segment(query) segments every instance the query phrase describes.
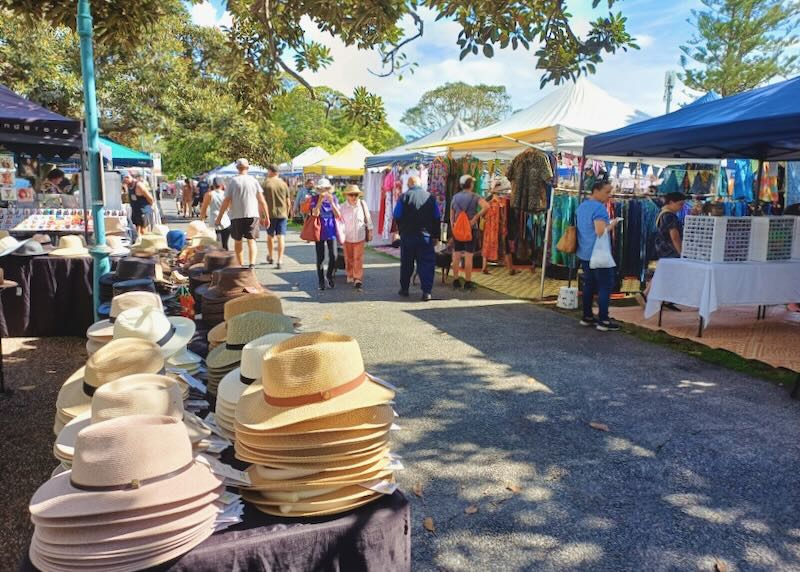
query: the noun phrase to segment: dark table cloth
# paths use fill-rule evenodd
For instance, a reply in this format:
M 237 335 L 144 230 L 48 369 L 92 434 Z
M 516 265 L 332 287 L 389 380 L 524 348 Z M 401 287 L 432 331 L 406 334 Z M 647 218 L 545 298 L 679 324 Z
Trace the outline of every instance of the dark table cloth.
M 87 328 L 93 323 L 92 288 L 92 261 L 91 257 L 69 258 L 44 256 L 34 257 L 0 256 L 0 264 L 6 279 L 17 282 L 21 290 L 9 289 L 3 295 L 2 311 L 0 315 L 0 336 L 12 337 L 84 336 Z
M 410 505 L 400 491 L 345 514 L 314 519 L 289 519 L 267 516 L 246 503 L 244 522 L 216 534 L 179 559 L 150 570 L 161 572 L 167 572 L 328 571 L 357 572 L 361 571 L 392 572 L 409 571 L 411 555 L 410 540 Z M 26 553 L 20 568 L 21 572 L 36 571 Z

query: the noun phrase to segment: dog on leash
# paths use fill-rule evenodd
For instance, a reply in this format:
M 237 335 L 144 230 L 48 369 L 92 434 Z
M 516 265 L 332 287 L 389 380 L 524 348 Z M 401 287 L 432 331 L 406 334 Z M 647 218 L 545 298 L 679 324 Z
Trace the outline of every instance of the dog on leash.
M 448 244 L 448 246 L 436 253 L 436 267 L 441 270 L 441 284 L 445 286 L 452 268 L 452 245 Z M 412 276 L 412 284 L 416 286 L 418 277 L 416 268 Z

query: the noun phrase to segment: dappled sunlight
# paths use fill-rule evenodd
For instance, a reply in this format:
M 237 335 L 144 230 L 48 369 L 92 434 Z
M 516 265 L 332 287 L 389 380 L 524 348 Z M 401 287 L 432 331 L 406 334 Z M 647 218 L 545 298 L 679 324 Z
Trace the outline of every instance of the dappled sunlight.
M 734 524 L 741 517 L 745 514 L 745 510 L 737 509 L 714 508 L 704 505 L 712 499 L 702 495 L 692 494 L 674 494 L 665 496 L 664 500 L 670 504 L 680 509 L 687 515 L 713 523 L 718 524 Z
M 611 452 L 626 452 L 638 457 L 655 457 L 655 453 L 643 447 L 633 444 L 627 439 L 616 437 L 609 437 L 607 440 L 607 450 Z

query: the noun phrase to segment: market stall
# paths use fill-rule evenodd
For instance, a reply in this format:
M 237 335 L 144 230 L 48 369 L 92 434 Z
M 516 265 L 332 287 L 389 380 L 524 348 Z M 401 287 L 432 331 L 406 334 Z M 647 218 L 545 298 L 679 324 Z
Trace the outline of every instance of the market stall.
M 365 170 L 365 162 L 366 158 L 372 156 L 371 152 L 359 142 L 354 140 L 349 143 L 331 155 L 320 160 L 303 168 L 304 174 L 312 174 L 321 175 L 330 178 L 358 178 L 363 177 Z

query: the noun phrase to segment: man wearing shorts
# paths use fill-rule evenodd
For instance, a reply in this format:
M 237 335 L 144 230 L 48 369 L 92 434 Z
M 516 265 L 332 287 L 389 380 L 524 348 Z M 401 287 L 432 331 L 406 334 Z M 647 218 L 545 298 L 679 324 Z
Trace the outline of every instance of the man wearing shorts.
M 277 252 L 276 269 L 280 269 L 283 260 L 288 219 L 290 215 L 290 192 L 288 186 L 278 175 L 277 167 L 273 164 L 267 166 L 268 175 L 263 184 L 263 191 L 269 214 L 270 222 L 267 232 L 267 263 L 272 264 L 275 260 L 273 256 L 273 239 L 277 236 Z
M 472 228 L 472 240 L 466 242 L 454 241 L 452 265 L 454 277 L 453 287 L 457 289 L 474 290 L 477 286 L 472 282 L 473 256 L 477 249 L 478 221 L 487 211 L 489 205 L 484 199 L 474 193 L 474 178 L 469 175 L 463 175 L 459 182 L 461 190 L 452 197 L 451 204 L 451 210 L 450 225 L 454 224 L 459 214 L 465 212 Z M 460 264 L 462 257 L 464 261 L 464 269 L 466 281 L 460 277 Z
M 221 225 L 223 214 L 230 209 L 231 228 L 231 236 L 234 241 L 234 249 L 238 264 L 243 267 L 242 251 L 243 247 L 243 240 L 247 240 L 249 257 L 249 267 L 254 269 L 257 253 L 256 239 L 259 235 L 259 222 L 269 226 L 269 213 L 258 180 L 254 177 L 248 174 L 249 164 L 248 159 L 237 159 L 236 166 L 239 174 L 231 179 L 227 186 L 225 197 L 216 220 L 216 225 Z

